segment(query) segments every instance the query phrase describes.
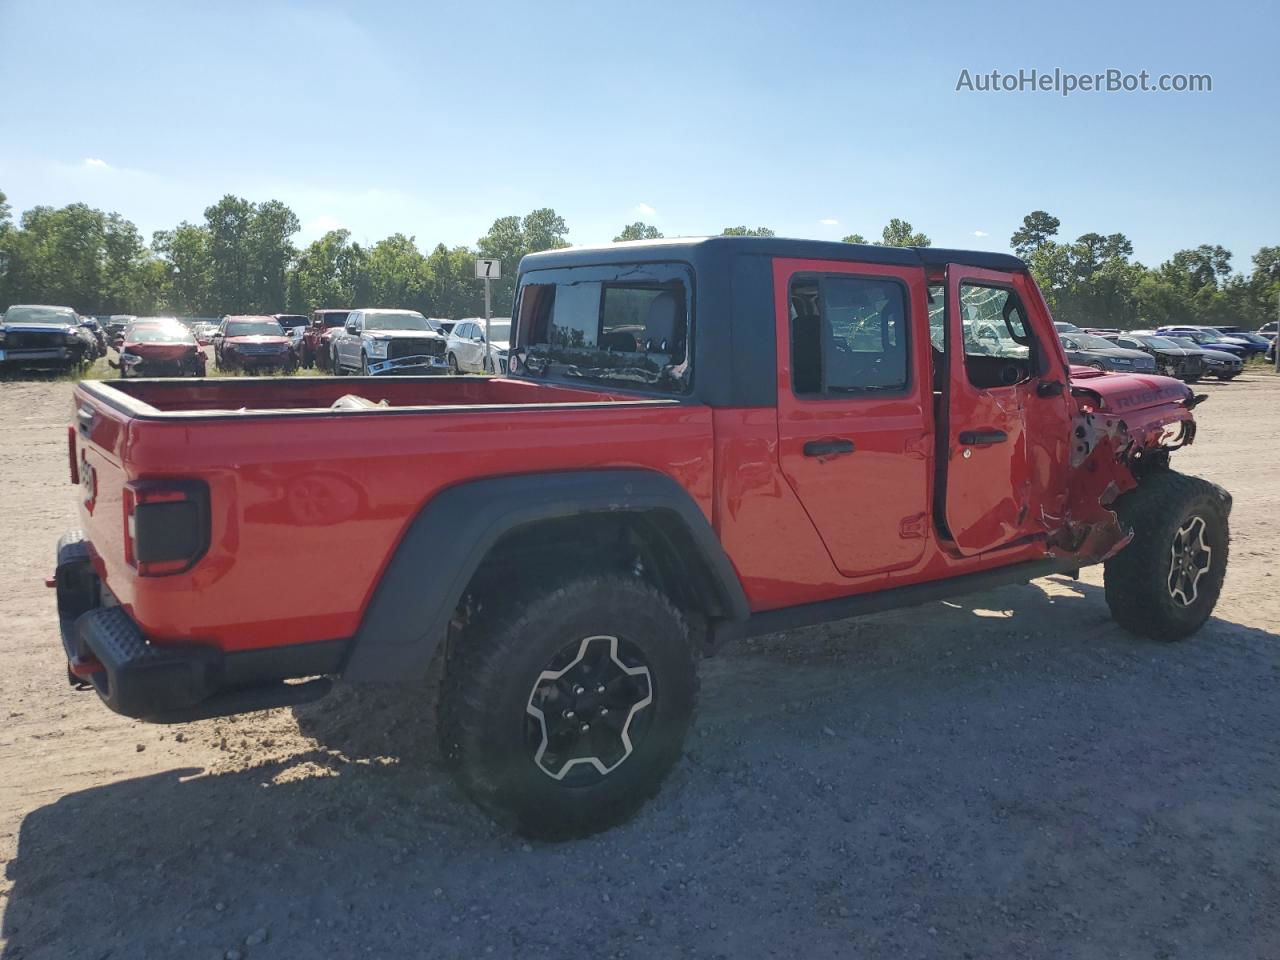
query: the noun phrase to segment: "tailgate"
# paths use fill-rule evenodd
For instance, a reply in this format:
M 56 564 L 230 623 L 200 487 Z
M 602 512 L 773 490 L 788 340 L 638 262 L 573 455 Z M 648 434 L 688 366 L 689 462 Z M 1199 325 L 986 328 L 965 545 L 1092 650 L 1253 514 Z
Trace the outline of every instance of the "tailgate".
M 106 581 L 108 573 L 102 562 L 123 563 L 124 556 L 123 490 L 128 479 L 124 463 L 130 415 L 104 404 L 77 387 L 74 393 L 68 437 L 73 482 L 79 483 L 78 504 L 82 528 L 91 545 L 96 573 Z

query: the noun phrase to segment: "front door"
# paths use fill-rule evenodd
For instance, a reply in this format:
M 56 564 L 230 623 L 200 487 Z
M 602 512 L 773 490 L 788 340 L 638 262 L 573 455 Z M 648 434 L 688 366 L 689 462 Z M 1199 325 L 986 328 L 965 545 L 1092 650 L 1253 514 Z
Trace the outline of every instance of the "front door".
M 852 577 L 908 567 L 922 557 L 928 532 L 932 435 L 925 412 L 931 399 L 927 354 L 927 311 L 923 273 L 919 268 L 825 261 L 777 260 L 774 267 L 777 317 L 779 456 L 783 474 L 822 539 L 839 574 Z
M 1059 352 L 1049 349 L 1052 324 L 1027 275 L 950 265 L 946 273 L 947 428 L 945 479 L 945 516 L 947 528 L 960 553 L 973 555 L 1043 531 L 1043 519 L 1061 509 L 1062 469 L 1067 462 L 1070 424 L 1066 374 Z

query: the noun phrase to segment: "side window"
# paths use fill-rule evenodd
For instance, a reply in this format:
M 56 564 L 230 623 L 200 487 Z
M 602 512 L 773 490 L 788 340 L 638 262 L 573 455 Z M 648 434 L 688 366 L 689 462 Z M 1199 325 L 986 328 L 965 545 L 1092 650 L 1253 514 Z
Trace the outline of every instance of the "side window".
M 897 280 L 864 277 L 828 276 L 796 278 L 790 289 L 792 376 L 794 392 L 800 395 L 836 395 L 870 392 L 890 392 L 906 390 L 909 380 L 909 344 L 905 289 Z
M 471 335 L 471 323 L 464 323 L 459 325 L 455 330 L 455 335 L 462 340 L 470 339 Z
M 596 279 L 604 270 L 581 271 L 588 279 L 561 282 L 521 284 L 518 300 L 520 352 L 514 369 L 532 376 L 550 376 L 616 384 L 633 389 L 649 389 L 664 393 L 687 393 L 691 385 L 690 342 L 691 308 L 686 267 L 652 265 L 630 271 L 618 278 Z
M 1062 337 L 1061 340 L 1065 348 L 1069 350 L 1078 350 L 1079 348 L 1075 341 L 1067 337 Z
M 967 375 L 974 386 L 985 389 L 1013 385 L 1027 380 L 1037 372 L 1039 361 L 1038 347 L 1026 321 L 1024 311 L 1016 294 L 1007 288 L 967 283 L 961 283 L 959 294 Z

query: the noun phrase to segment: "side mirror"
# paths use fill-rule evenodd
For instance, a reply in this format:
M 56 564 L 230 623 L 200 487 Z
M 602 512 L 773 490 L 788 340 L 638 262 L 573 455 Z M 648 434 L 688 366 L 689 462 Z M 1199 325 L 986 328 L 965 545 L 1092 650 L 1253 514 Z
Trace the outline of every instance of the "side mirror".
M 347 323 L 344 328 L 345 332 L 349 334 L 355 334 L 359 332 L 357 326 L 353 323 Z

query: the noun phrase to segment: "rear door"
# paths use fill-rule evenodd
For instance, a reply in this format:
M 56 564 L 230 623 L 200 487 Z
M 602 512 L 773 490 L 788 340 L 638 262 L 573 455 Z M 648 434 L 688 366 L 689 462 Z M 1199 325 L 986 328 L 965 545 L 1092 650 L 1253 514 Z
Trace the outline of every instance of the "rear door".
M 1065 484 L 1064 469 L 1069 460 L 1070 411 L 1066 372 L 1047 313 L 1035 285 L 1026 274 L 987 270 L 953 264 L 946 269 L 946 285 L 947 431 L 945 475 L 945 517 L 947 528 L 959 552 L 971 556 L 1042 532 L 1044 516 L 1060 515 Z
M 822 261 L 775 260 L 777 349 L 780 360 L 778 399 L 779 458 L 783 474 L 820 535 L 839 573 L 851 577 L 907 567 L 921 558 L 926 542 L 930 488 L 931 416 L 926 414 L 931 398 L 924 275 L 920 268 Z

